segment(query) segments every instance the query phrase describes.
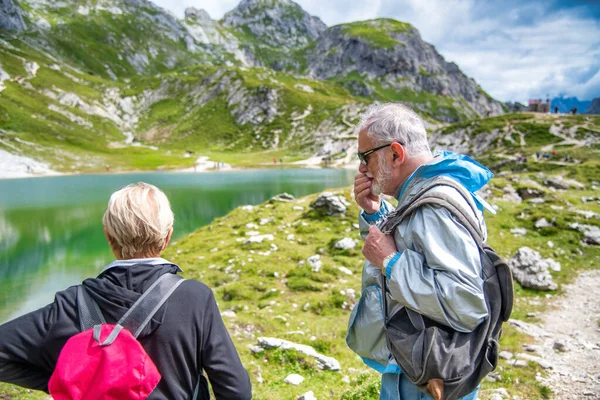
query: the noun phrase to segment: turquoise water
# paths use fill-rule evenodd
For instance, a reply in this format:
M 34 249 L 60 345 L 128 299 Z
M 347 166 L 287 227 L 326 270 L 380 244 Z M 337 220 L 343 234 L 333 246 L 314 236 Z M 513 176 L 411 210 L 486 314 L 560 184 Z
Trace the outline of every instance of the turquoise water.
M 265 170 L 205 173 L 155 173 L 84 175 L 6 180 L 0 180 L 0 322 L 11 319 L 51 302 L 55 292 L 81 282 L 85 277 L 95 276 L 113 257 L 104 237 L 101 219 L 111 193 L 128 184 L 142 181 L 154 184 L 161 188 L 170 199 L 175 216 L 174 240 L 245 204 L 258 204 L 279 193 L 286 192 L 298 197 L 332 188 L 350 185 L 356 172 L 350 170 L 316 169 Z

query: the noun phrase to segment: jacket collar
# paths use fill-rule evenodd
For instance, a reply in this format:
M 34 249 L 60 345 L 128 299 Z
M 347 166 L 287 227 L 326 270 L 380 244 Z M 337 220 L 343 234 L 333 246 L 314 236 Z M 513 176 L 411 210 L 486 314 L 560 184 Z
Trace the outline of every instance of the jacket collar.
M 139 264 L 152 265 L 166 265 L 164 264 L 176 265 L 169 261 L 162 258 L 137 258 L 139 259 L 117 260 L 111 263 L 104 267 L 104 269 L 100 272 L 102 273 L 112 268 L 117 267 L 127 267 Z M 183 272 L 179 266 L 177 266 L 178 272 Z

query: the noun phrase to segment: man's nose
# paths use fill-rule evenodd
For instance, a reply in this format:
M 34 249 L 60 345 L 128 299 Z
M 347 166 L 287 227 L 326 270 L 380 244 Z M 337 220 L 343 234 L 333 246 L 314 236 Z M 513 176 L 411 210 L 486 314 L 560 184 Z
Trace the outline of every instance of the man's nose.
M 368 170 L 366 164 L 365 166 L 362 162 L 360 163 L 359 164 L 359 172 L 364 173 L 366 173 Z

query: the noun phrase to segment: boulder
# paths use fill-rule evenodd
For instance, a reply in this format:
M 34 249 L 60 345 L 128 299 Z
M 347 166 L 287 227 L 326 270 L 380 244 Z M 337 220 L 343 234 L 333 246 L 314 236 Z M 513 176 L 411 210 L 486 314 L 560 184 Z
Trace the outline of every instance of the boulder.
M 298 374 L 290 374 L 282 381 L 285 383 L 286 383 L 294 385 L 298 385 L 304 381 L 304 377 Z
M 310 206 L 316 210 L 320 210 L 326 215 L 335 216 L 339 216 L 344 215 L 349 205 L 344 196 L 335 195 L 330 192 L 322 192 L 319 196 Z
M 355 248 L 357 241 L 351 238 L 346 237 L 336 242 L 334 245 L 335 248 L 338 249 L 346 250 Z
M 600 245 L 600 229 L 598 226 L 590 225 L 575 223 L 571 223 L 567 226 L 570 228 L 584 233 L 584 242 L 588 244 L 595 245 Z
M 294 350 L 304 354 L 316 358 L 317 366 L 320 369 L 336 371 L 341 369 L 340 363 L 334 358 L 325 356 L 319 353 L 311 346 L 294 343 L 283 339 L 264 337 L 258 337 L 258 344 L 262 347 L 268 349 L 275 348 L 279 348 L 283 350 L 293 349 Z
M 524 287 L 540 290 L 556 290 L 557 285 L 552 279 L 549 269 L 553 269 L 560 268 L 560 264 L 551 259 L 543 259 L 539 252 L 525 246 L 520 248 L 508 262 L 513 274 L 514 278 Z

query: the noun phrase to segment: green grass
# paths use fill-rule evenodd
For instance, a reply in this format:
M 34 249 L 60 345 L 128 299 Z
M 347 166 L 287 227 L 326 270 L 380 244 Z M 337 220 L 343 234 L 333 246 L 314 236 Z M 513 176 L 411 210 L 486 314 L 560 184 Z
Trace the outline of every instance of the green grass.
M 358 231 L 353 227 L 359 211 L 354 203 L 342 217 L 327 217 L 309 208 L 316 194 L 288 203 L 267 201 L 250 211 L 238 209 L 172 244 L 163 256 L 183 266 L 186 278 L 200 280 L 213 288 L 220 310 L 235 310 L 236 318 L 225 321 L 253 383 L 253 391 L 256 399 L 292 399 L 311 389 L 317 398 L 352 399 L 378 399 L 379 374 L 365 366 L 347 347 L 344 340 L 350 308 L 358 300 L 345 292 L 347 288 L 359 292 L 363 259 L 359 246 L 352 250 L 341 251 L 334 248 L 332 243 L 344 237 L 358 238 Z M 535 206 L 527 202 L 516 204 L 494 198 L 489 201 L 500 206 L 500 213 L 486 216 L 490 243 L 502 257 L 509 258 L 522 246 L 527 246 L 561 263 L 562 271 L 551 274 L 560 287 L 551 294 L 560 295 L 564 284 L 572 282 L 580 271 L 599 268 L 600 246 L 581 247 L 582 234 L 566 227 L 572 222 L 600 225 L 597 220 L 585 220 L 583 216 L 568 211 L 558 212 L 550 207 L 568 203 L 580 208 L 600 213 L 600 206 L 594 202 L 583 204 L 579 198 L 596 194 L 590 187 L 590 182 L 598 178 L 588 173 L 587 168 L 598 168 L 594 159 L 562 171 L 588 185 L 586 189 L 555 192 L 543 189 L 546 203 Z M 524 400 L 551 398 L 551 391 L 537 381 L 536 374 L 546 372 L 532 362 L 525 368 L 515 368 L 500 359 L 501 381 L 493 383 L 484 380 L 482 390 L 502 387 Z M 314 359 L 293 351 L 269 350 L 254 355 L 248 349 L 260 336 L 276 337 L 315 347 L 322 354 L 336 358 L 343 368 L 340 372 L 316 370 Z M 539 315 L 547 308 L 546 293 L 523 288 L 515 282 L 515 302 L 512 318 L 537 322 L 526 315 L 533 312 Z M 535 340 L 506 325 L 500 343 L 501 349 L 515 353 L 522 351 L 522 345 Z M 246 237 L 247 223 L 256 223 L 261 234 L 272 233 L 275 240 L 245 245 L 235 239 Z M 0 386 L 0 394 L 8 398 L 38 398 L 36 393 L 27 393 L 8 385 Z M 298 387 L 283 384 L 283 380 L 289 373 L 299 373 L 307 379 Z M 555 215 L 555 227 L 539 230 L 534 227 L 536 219 Z M 490 187 L 495 196 L 501 197 L 502 187 L 511 181 L 504 178 L 493 178 Z M 323 264 L 319 272 L 312 271 L 306 260 L 318 253 Z M 511 175 L 535 180 L 543 185 L 543 181 L 534 171 Z M 524 227 L 529 231 L 525 237 L 514 237 L 509 229 Z M 351 202 L 351 188 L 335 191 Z M 344 275 L 337 269 L 341 266 L 351 269 L 353 276 Z M 261 219 L 271 220 L 266 225 L 259 225 Z M 349 384 L 342 381 L 344 376 L 349 376 Z M 546 243 L 550 240 L 555 244 L 551 249 Z M 286 240 L 289 234 L 294 234 L 294 240 Z M 257 376 L 262 376 L 263 384 L 257 381 Z M 528 186 L 517 184 L 517 188 Z
M 366 41 L 375 48 L 391 49 L 403 43 L 389 35 L 396 34 L 401 34 L 408 33 L 413 29 L 410 24 L 390 19 L 376 19 L 372 20 L 351 23 L 340 25 L 343 34 L 362 39 Z

